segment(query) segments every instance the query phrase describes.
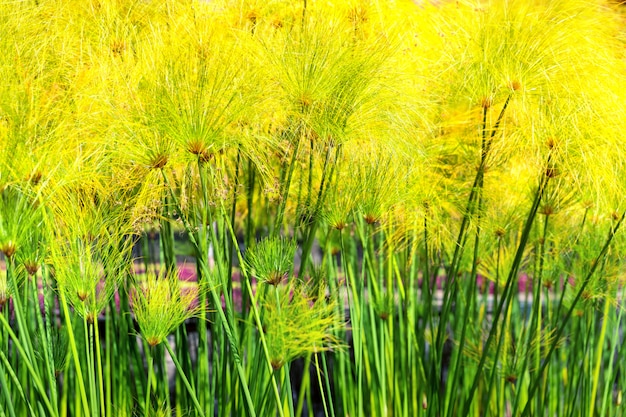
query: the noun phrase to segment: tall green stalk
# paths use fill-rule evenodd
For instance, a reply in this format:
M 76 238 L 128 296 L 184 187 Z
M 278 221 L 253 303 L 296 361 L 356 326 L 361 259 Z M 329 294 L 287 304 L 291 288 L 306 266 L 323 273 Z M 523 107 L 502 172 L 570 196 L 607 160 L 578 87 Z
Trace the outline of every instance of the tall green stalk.
M 442 308 L 433 351 L 435 358 L 431 363 L 431 380 L 442 381 L 443 359 L 441 355 L 444 345 L 444 338 L 447 331 L 446 327 L 450 315 L 453 302 L 458 298 L 459 286 L 457 280 L 457 275 L 464 251 L 470 220 L 477 210 L 477 202 L 482 192 L 489 153 L 495 137 L 497 133 L 513 94 L 511 93 L 507 97 L 489 136 L 487 132 L 487 115 L 490 106 L 483 105 L 481 139 L 482 137 L 480 163 L 469 195 L 457 237 L 452 258 L 446 270 L 447 279 Z M 447 397 L 442 398 L 436 393 L 438 407 L 443 408 L 442 412 L 446 413 L 450 410 Z M 470 396 L 473 396 L 474 387 Z
M 236 246 L 236 253 L 238 257 L 243 284 L 250 300 L 251 312 L 258 330 L 259 332 L 259 336 L 267 368 L 271 376 L 271 383 L 277 406 L 280 417 L 284 417 L 284 413 L 282 407 L 282 402 L 271 362 L 271 358 L 269 352 L 261 320 L 261 316 L 257 306 L 257 300 L 252 290 L 249 274 L 246 267 L 246 264 L 240 251 L 238 246 Z M 236 240 L 236 236 L 232 224 L 227 224 L 231 239 Z
M 626 215 L 626 210 L 615 222 L 613 226 L 609 229 L 608 235 L 603 246 L 594 260 L 587 274 L 583 279 L 580 287 L 576 293 L 573 299 L 570 307 L 563 318 L 561 319 L 560 324 L 556 331 L 554 336 L 555 340 L 559 340 L 563 333 L 575 309 L 577 304 L 586 288 L 589 284 L 592 277 L 608 252 L 610 246 L 616 234 L 623 222 Z M 531 383 L 528 394 L 529 398 L 532 398 L 539 386 L 539 379 L 550 363 L 550 359 L 557 347 L 557 343 L 553 343 L 544 358 L 544 362 L 538 372 L 536 377 Z M 521 415 L 526 417 L 530 412 L 530 400 L 524 408 Z
M 499 302 L 496 309 L 493 314 L 493 319 L 490 331 L 483 347 L 483 351 L 473 381 L 463 408 L 463 410 L 468 410 L 474 398 L 474 394 L 478 386 L 491 344 L 499 329 L 498 325 L 502 312 L 506 313 L 510 307 L 511 301 L 513 294 L 513 285 L 516 281 L 517 276 L 523 257 L 526 246 L 529 239 L 536 215 L 543 197 L 546 185 L 550 179 L 545 170 L 540 179 L 537 191 L 535 193 L 532 205 L 526 218 L 513 261 Z M 548 155 L 546 166 L 550 166 L 551 159 L 551 155 Z M 504 336 L 502 331 L 500 337 Z
M 224 311 L 219 294 L 214 286 L 210 286 L 209 291 L 212 297 L 214 306 L 216 307 L 218 318 L 226 334 L 231 352 L 241 384 L 248 410 L 251 416 L 256 416 L 254 405 L 251 398 L 239 348 L 238 336 L 235 328 L 233 328 Z M 199 250 L 201 246 L 194 236 L 192 227 L 189 224 L 182 211 L 177 198 L 166 174 L 163 171 L 163 177 L 165 182 L 168 187 L 171 198 L 180 212 L 184 227 L 189 235 L 191 243 Z M 202 271 L 206 276 L 210 275 L 208 265 L 200 259 L 199 264 Z M 218 261 L 217 265 L 221 264 Z
M 27 349 L 20 342 L 17 336 L 13 331 L 4 316 L 5 315 L 0 315 L 0 321 L 7 331 L 8 334 L 17 350 L 23 357 L 23 362 L 31 379 L 43 402 L 49 415 L 54 417 L 58 416 L 58 412 L 52 405 L 50 401 L 46 390 L 33 363 L 28 357 Z M 12 373 L 11 366 L 4 359 L 6 359 L 3 352 L 3 361 L 6 370 L 7 368 L 11 374 Z M 31 407 L 30 403 L 25 399 L 26 403 Z M 19 382 L 18 384 L 15 386 L 19 386 Z
M 147 362 L 148 377 L 147 378 L 146 391 L 144 405 L 144 412 L 147 416 L 151 409 L 151 394 L 154 376 L 154 368 L 153 361 L 152 348 L 151 346 L 145 349 L 145 353 Z
M 69 341 L 75 368 L 75 374 L 77 379 L 80 396 L 85 416 L 91 415 L 89 404 L 87 397 L 86 388 L 83 376 L 80 359 L 76 342 L 76 340 L 72 324 L 68 323 L 67 327 L 68 331 Z M 64 316 L 67 320 L 70 318 L 69 310 L 64 292 L 61 290 L 59 293 L 59 297 Z
M 330 173 L 328 172 L 331 155 L 333 147 L 329 145 L 327 150 L 322 169 L 322 176 L 317 195 L 317 199 L 312 214 L 312 221 L 308 228 L 305 243 L 302 250 L 300 266 L 298 270 L 302 276 L 306 273 L 306 269 L 309 257 L 314 241 L 319 221 L 319 216 L 324 203 L 327 187 L 326 182 L 332 181 L 333 174 L 336 166 L 336 162 L 340 152 L 341 147 L 337 145 L 335 152 L 335 163 L 331 164 Z
M 201 417 L 205 417 L 205 414 L 195 394 L 195 390 L 190 385 L 189 381 L 183 371 L 183 369 L 175 354 L 169 345 L 169 343 L 164 343 L 165 347 L 169 354 L 175 366 L 177 371 L 180 375 L 181 378 L 191 398 L 196 410 Z
M 271 236 L 279 236 L 281 231 L 290 187 L 293 174 L 298 155 L 302 132 L 298 131 L 295 135 L 295 143 L 289 164 L 285 173 L 284 183 L 281 184 L 280 193 L 280 202 L 277 211 Z

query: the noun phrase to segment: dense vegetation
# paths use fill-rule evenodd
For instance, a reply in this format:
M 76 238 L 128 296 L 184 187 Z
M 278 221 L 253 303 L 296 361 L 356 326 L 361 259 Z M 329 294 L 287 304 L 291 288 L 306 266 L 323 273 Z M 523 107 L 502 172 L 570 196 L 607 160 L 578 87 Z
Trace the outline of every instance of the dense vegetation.
M 570 0 L 416 3 L 409 1 L 294 1 L 8 0 L 0 3 L 0 399 L 0 416 L 360 416 L 620 416 L 626 357 L 621 330 L 625 243 L 622 228 L 626 206 L 626 66 L 622 19 L 615 6 L 599 1 Z M 196 280 L 178 279 L 190 268 Z

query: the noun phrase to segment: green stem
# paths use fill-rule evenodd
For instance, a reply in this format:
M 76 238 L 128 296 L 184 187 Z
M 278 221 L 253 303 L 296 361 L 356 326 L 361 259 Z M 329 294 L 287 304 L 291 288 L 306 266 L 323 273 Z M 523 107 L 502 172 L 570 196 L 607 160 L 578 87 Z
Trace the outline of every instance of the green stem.
M 246 195 L 247 203 L 247 214 L 245 226 L 245 234 L 244 247 L 249 248 L 253 239 L 253 215 L 254 201 L 255 179 L 256 176 L 253 163 L 250 159 L 248 162 L 248 179 Z M 247 312 L 246 310 L 250 301 L 247 292 L 242 291 L 242 316 L 245 316 Z M 242 275 L 240 285 L 244 286 L 248 280 L 249 282 L 249 277 Z M 241 332 L 243 333 L 246 327 L 245 323 L 242 319 Z M 239 246 L 235 245 L 238 250 Z
M 542 309 L 541 290 L 543 283 L 543 272 L 545 260 L 545 245 L 550 215 L 544 215 L 543 229 L 539 243 L 538 267 L 536 269 L 536 278 L 533 283 L 532 313 L 530 320 L 530 324 L 525 338 L 526 350 L 529 354 L 524 356 L 522 366 L 520 371 L 520 375 L 524 375 L 527 371 L 529 366 L 531 351 L 534 355 L 534 369 L 540 369 L 541 353 Z M 523 390 L 518 390 L 515 397 L 513 409 L 517 410 L 519 402 L 521 401 Z M 537 398 L 537 407 L 539 408 L 541 402 L 540 398 Z
M 109 302 L 108 311 L 105 320 L 105 358 L 104 373 L 107 377 L 105 383 L 105 399 L 106 409 L 103 410 L 105 416 L 110 417 L 112 414 L 112 408 L 114 403 L 113 396 L 113 387 L 115 383 L 114 381 L 118 380 L 118 371 L 112 367 L 113 357 L 117 349 L 117 345 L 113 339 L 113 329 L 118 327 L 117 322 L 115 301 L 114 299 Z M 121 400 L 115 399 L 115 403 L 121 403 Z
M 286 364 L 282 367 L 282 371 L 285 375 L 285 381 L 284 385 L 285 393 L 287 397 L 287 403 L 289 412 L 289 416 L 295 416 L 294 410 L 292 390 L 290 375 L 290 367 L 289 363 L 284 363 Z
M 324 201 L 325 193 L 325 185 L 328 174 L 328 165 L 330 160 L 332 147 L 328 146 L 326 155 L 322 171 L 322 175 L 316 203 L 314 210 L 312 213 L 312 221 L 307 234 L 307 238 L 303 247 L 301 257 L 301 262 L 298 272 L 302 277 L 306 272 L 306 268 L 315 237 L 320 212 Z M 336 162 L 340 149 L 339 145 L 336 149 L 335 162 Z M 333 163 L 333 168 L 337 165 Z M 332 178 L 332 171 L 330 175 Z
M 97 396 L 97 388 L 94 386 L 95 382 L 94 367 L 95 367 L 93 355 L 93 334 L 92 327 L 88 325 L 86 316 L 83 316 L 83 329 L 86 340 L 85 347 L 85 352 L 87 361 L 87 365 L 89 388 L 89 393 L 91 404 L 94 407 L 91 408 L 92 416 L 97 417 L 99 413 L 99 402 Z
M 282 388 L 287 399 L 288 407 L 290 416 L 294 416 L 293 403 L 290 378 L 289 373 L 289 367 L 288 363 L 285 363 L 281 370 L 285 374 L 284 381 Z M 278 314 L 281 315 L 280 297 L 277 286 L 273 286 L 273 291 L 275 295 L 276 306 Z M 278 406 L 282 409 L 283 408 L 282 403 Z
M 325 354 L 321 356 L 322 363 L 322 370 L 324 375 L 326 391 L 326 395 L 328 396 L 328 404 L 330 404 L 330 417 L 335 417 L 331 388 L 327 363 Z M 317 355 L 316 357 L 316 363 L 317 361 Z M 319 373 L 319 366 L 318 371 Z
M 150 413 L 150 405 L 151 401 L 150 400 L 154 370 L 153 363 L 152 346 L 149 346 L 145 351 L 147 361 L 148 373 L 146 388 L 144 412 L 146 416 L 149 416 L 153 413 Z M 165 343 L 169 343 L 166 340 Z
M 318 358 L 318 353 L 315 353 L 315 362 L 316 366 L 318 382 L 324 410 L 324 416 L 328 417 L 329 413 L 328 412 L 328 407 L 325 394 L 324 393 L 324 387 L 321 376 L 320 366 Z
M 15 317 L 17 322 L 20 335 L 25 342 L 26 347 L 25 352 L 27 358 L 32 362 L 34 359 L 34 351 L 31 338 L 31 331 L 29 331 L 28 325 L 25 321 L 25 315 L 27 311 L 23 309 L 22 302 L 18 293 L 18 284 L 14 275 L 14 263 L 13 258 L 9 258 L 6 265 L 7 280 L 14 289 L 13 304 Z M 26 295 L 24 293 L 25 300 L 27 300 Z
M 238 333 L 231 328 L 231 323 L 227 318 L 221 303 L 221 299 L 214 286 L 211 286 L 209 291 L 212 297 L 212 300 L 217 312 L 219 320 L 227 336 L 235 364 L 237 372 L 241 382 L 243 391 L 251 416 L 256 416 L 254 405 L 251 398 L 247 381 L 245 375 L 239 350 Z M 194 235 L 193 231 L 182 211 L 175 194 L 164 171 L 161 171 L 165 182 L 168 187 L 171 197 L 181 214 L 181 219 L 191 242 L 199 251 L 200 246 Z M 209 276 L 210 272 L 207 263 L 199 258 L 199 266 L 206 277 Z M 218 266 L 221 263 L 217 262 Z M 170 351 L 169 346 L 166 345 Z
M 240 182 L 239 177 L 241 157 L 241 152 L 239 149 L 237 153 L 235 174 L 234 176 L 235 180 L 235 184 L 233 194 L 233 199 L 230 210 L 230 224 L 235 224 L 236 215 L 237 195 L 237 190 L 239 187 Z M 232 240 L 225 237 L 226 244 L 227 244 L 228 251 L 227 258 L 228 256 L 227 293 L 232 297 L 232 285 L 233 257 L 234 247 L 239 245 L 237 239 Z
M 616 347 L 621 344 L 620 338 L 621 328 L 621 321 L 623 312 L 623 308 L 619 308 L 617 317 L 615 322 L 612 327 L 614 329 L 612 339 L 610 350 L 611 352 L 615 351 Z M 600 413 L 600 417 L 604 417 L 606 415 L 607 405 L 609 404 L 610 400 L 612 384 L 605 384 L 603 399 Z M 619 355 L 610 355 L 609 363 L 606 369 L 612 370 L 609 377 L 607 377 L 607 380 L 610 381 L 614 380 L 616 371 L 617 371 L 613 366 L 616 359 L 619 360 Z
M 249 299 L 256 325 L 259 332 L 259 336 L 264 353 L 268 371 L 271 375 L 272 385 L 277 406 L 279 410 L 280 417 L 284 417 L 284 415 L 281 404 L 282 404 L 278 387 L 271 363 L 271 359 L 267 345 L 259 312 L 257 308 L 256 298 L 253 293 L 249 277 L 242 254 L 237 245 L 236 250 L 243 279 Z M 227 224 L 232 239 L 236 238 L 232 224 Z
M 287 176 L 284 184 L 282 184 L 280 195 L 280 202 L 276 217 L 273 231 L 272 236 L 276 236 L 280 235 L 285 210 L 288 197 L 289 190 L 297 156 L 301 139 L 301 134 L 298 133 L 292 156 L 288 167 Z
M 4 316 L 4 314 L 0 314 L 0 320 L 7 331 L 8 335 L 13 341 L 14 345 L 17 349 L 23 360 L 35 386 L 41 397 L 48 411 L 50 416 L 58 416 L 58 411 L 54 409 L 48 398 L 48 395 L 37 373 L 34 368 L 32 363 L 26 351 L 20 342 Z M 4 362 L 6 358 L 3 351 L 2 356 L 5 367 L 10 373 L 11 369 L 8 362 Z
M 565 316 L 562 320 L 554 336 L 554 340 L 559 340 L 564 332 L 565 328 L 575 309 L 577 304 L 602 260 L 606 255 L 615 235 L 626 217 L 626 210 L 609 230 L 608 236 L 601 250 L 598 254 L 575 296 Z M 549 365 L 551 356 L 557 347 L 558 343 L 553 343 L 545 357 L 542 365 L 537 374 L 537 378 L 532 383 L 527 394 L 531 399 L 539 385 L 539 378 Z M 525 407 L 521 415 L 526 416 L 530 411 L 530 402 L 528 402 Z
M 189 382 L 189 381 L 183 371 L 182 367 L 179 362 L 175 354 L 169 345 L 166 341 L 164 344 L 184 384 L 185 385 L 197 411 L 201 417 L 206 417 L 204 412 L 202 408 L 199 403 L 194 391 Z
M 70 346 L 76 370 L 76 374 L 84 413 L 86 417 L 91 414 L 87 397 L 85 384 L 83 378 L 79 356 L 72 324 L 70 321 L 67 326 Z M 60 289 L 59 294 L 64 317 L 68 320 L 70 319 L 69 309 L 67 303 L 66 297 L 63 289 Z
M 479 250 L 481 227 L 482 189 L 482 180 L 477 193 L 477 205 L 476 207 L 477 215 L 472 264 L 469 280 L 465 293 L 465 306 L 459 323 L 461 327 L 460 332 L 455 332 L 455 334 L 459 333 L 459 345 L 452 359 L 450 366 L 453 371 L 448 377 L 446 394 L 446 398 L 450 398 L 453 391 L 459 383 L 457 378 L 463 363 L 463 352 L 465 348 L 467 325 L 470 324 L 470 313 L 474 305 L 478 270 Z M 454 407 L 450 407 L 443 413 L 446 415 L 454 410 Z M 450 406 L 450 402 L 446 402 L 446 407 Z
M 100 402 L 100 414 L 104 415 L 106 410 L 105 405 L 105 401 L 104 382 L 102 366 L 100 340 L 98 318 L 96 314 L 94 321 L 91 325 L 94 330 L 95 334 L 95 347 L 96 353 L 95 357 L 97 372 Z
M 51 352 L 50 329 L 49 322 L 50 310 L 48 307 L 48 298 L 46 295 L 46 288 L 45 271 L 42 271 L 42 288 L 44 305 L 44 309 L 46 320 L 45 324 L 39 309 L 39 301 L 38 287 L 36 281 L 36 276 L 32 277 L 36 284 L 33 287 L 36 310 L 37 323 L 41 333 L 43 354 L 46 359 L 45 364 L 51 400 L 53 407 L 58 410 L 57 386 L 54 374 L 54 361 Z
M 30 403 L 27 399 L 21 384 L 17 376 L 13 370 L 6 356 L 4 351 L 0 351 L 0 360 L 5 368 L 7 373 L 13 382 L 13 386 L 17 391 L 28 408 L 31 415 L 35 417 L 35 414 Z M 0 373 L 1 379 L 0 384 L 3 388 L 3 390 L 8 399 L 9 409 L 10 413 L 13 409 L 12 400 L 10 394 L 11 392 L 8 388 L 4 388 L 6 384 L 3 373 Z M 13 416 L 16 413 L 13 411 Z
M 307 393 L 310 387 L 310 372 L 311 356 L 313 354 L 309 353 L 304 360 L 304 369 L 299 392 L 298 393 L 298 401 L 296 405 L 296 417 L 301 417 L 303 412 L 305 399 L 307 397 Z
M 7 367 L 6 371 L 8 374 L 10 365 L 8 361 L 4 355 L 5 355 L 4 351 L 0 348 L 0 352 L 3 356 L 3 364 L 0 368 L 0 388 L 2 388 L 2 392 L 7 403 L 0 403 L 0 405 L 6 406 L 8 411 L 9 417 L 16 417 L 12 399 L 10 395 L 11 391 L 6 381 L 5 376 L 5 370 L 1 368 Z M 3 312 L 0 312 L 0 316 L 4 314 Z
M 364 402 L 363 397 L 363 355 L 362 332 L 365 327 L 363 321 L 363 314 L 365 297 L 362 284 L 357 286 L 356 280 L 352 275 L 352 270 L 348 263 L 346 249 L 343 236 L 343 230 L 340 231 L 341 262 L 345 277 L 347 298 L 352 326 L 355 353 L 355 363 L 357 378 L 356 396 L 357 404 L 357 409 L 359 413 L 363 413 L 363 406 Z
M 589 417 L 593 417 L 595 414 L 594 412 L 596 408 L 596 399 L 600 375 L 600 371 L 602 363 L 604 345 L 608 322 L 609 317 L 610 305 L 611 305 L 609 301 L 605 299 L 602 320 L 602 324 L 599 337 L 598 338 L 598 344 L 596 348 L 595 364 L 592 377 L 592 387 L 589 405 Z
M 527 218 L 525 222 L 515 256 L 504 287 L 501 298 L 493 315 L 493 322 L 486 341 L 484 345 L 482 354 L 470 389 L 463 410 L 469 410 L 470 406 L 473 401 L 475 392 L 482 375 L 482 370 L 487 359 L 490 346 L 498 330 L 498 322 L 503 310 L 508 311 L 512 294 L 512 288 L 524 255 L 525 250 L 536 215 L 544 194 L 545 188 L 549 179 L 544 172 Z M 551 154 L 547 159 L 547 165 L 549 166 L 551 159 Z

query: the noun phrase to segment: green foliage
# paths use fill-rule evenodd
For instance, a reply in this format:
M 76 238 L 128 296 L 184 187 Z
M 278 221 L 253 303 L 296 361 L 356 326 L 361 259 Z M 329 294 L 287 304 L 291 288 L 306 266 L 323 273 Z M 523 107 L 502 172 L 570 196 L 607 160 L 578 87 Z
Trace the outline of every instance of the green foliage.
M 265 324 L 265 336 L 267 341 L 271 364 L 274 369 L 278 369 L 298 357 L 302 357 L 309 353 L 319 353 L 331 349 L 337 349 L 341 347 L 333 332 L 342 326 L 336 314 L 336 308 L 331 304 L 326 304 L 325 299 L 314 301 L 298 290 L 294 291 L 292 287 L 288 286 L 277 290 L 276 301 L 269 298 L 263 305 Z
M 592 0 L 424 2 L 229 0 L 181 1 L 2 1 L 0 13 L 0 416 L 218 415 L 362 415 L 383 416 L 618 415 L 626 376 L 621 339 L 624 237 L 626 100 L 623 9 L 609 2 Z M 178 282 L 178 271 L 195 274 L 195 280 Z M 167 372 L 170 358 L 177 373 Z
M 246 260 L 253 273 L 261 282 L 276 286 L 289 276 L 293 269 L 294 259 L 297 247 L 296 241 L 286 238 L 281 237 L 277 238 L 266 238 L 257 243 L 246 252 Z
M 158 277 L 152 274 L 148 274 L 143 281 L 138 283 L 132 295 L 132 309 L 140 329 L 140 333 L 150 346 L 153 347 L 165 341 L 167 336 L 190 318 L 199 316 L 203 310 L 202 306 L 192 306 L 198 297 L 197 292 L 182 293 L 176 273 L 169 273 L 168 278 Z

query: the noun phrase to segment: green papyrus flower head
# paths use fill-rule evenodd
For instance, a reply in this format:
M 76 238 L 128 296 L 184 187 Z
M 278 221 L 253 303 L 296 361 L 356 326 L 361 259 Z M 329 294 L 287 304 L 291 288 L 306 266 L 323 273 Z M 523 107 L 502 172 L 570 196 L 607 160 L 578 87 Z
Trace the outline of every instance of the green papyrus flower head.
M 197 289 L 189 292 L 182 292 L 177 273 L 172 273 L 165 277 L 149 273 L 144 279 L 137 282 L 135 290 L 132 296 L 134 314 L 139 326 L 141 334 L 150 346 L 155 346 L 165 341 L 167 336 L 188 319 L 200 315 L 202 307 L 195 304 L 197 299 L 198 293 Z
M 297 246 L 293 240 L 282 237 L 273 237 L 264 239 L 259 242 L 246 253 L 246 260 L 254 275 L 261 281 L 276 286 L 289 275 L 293 267 L 295 253 Z
M 273 288 L 278 292 L 276 299 L 269 296 L 263 306 L 265 317 L 265 329 L 271 363 L 274 369 L 278 369 L 295 358 L 310 353 L 315 353 L 341 347 L 339 340 L 334 335 L 334 331 L 344 325 L 336 313 L 335 305 L 327 303 L 325 299 L 319 299 L 315 302 L 301 291 L 290 286 Z

